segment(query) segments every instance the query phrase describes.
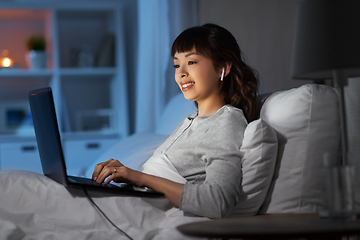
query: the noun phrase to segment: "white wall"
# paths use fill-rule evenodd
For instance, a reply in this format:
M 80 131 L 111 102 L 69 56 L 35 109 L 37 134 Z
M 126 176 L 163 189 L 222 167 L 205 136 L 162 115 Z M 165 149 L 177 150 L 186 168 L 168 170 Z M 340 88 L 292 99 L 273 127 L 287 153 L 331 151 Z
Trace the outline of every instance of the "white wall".
M 229 30 L 236 38 L 244 54 L 247 63 L 259 72 L 261 82 L 260 91 L 266 92 L 270 92 L 289 89 L 293 87 L 297 87 L 310 82 L 306 81 L 293 80 L 290 75 L 293 39 L 296 10 L 296 5 L 301 0 L 198 0 L 199 4 L 199 24 L 210 23 L 214 23 L 222 26 Z

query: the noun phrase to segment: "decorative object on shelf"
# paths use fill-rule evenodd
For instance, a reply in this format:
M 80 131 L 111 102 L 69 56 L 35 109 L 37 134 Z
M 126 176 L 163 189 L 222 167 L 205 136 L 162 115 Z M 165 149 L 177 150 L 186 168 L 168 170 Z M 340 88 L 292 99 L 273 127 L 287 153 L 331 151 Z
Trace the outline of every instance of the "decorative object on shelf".
M 17 101 L 2 102 L 0 105 L 0 134 L 6 134 L 27 135 L 34 135 L 33 126 L 28 101 Z
M 354 218 L 355 211 L 354 200 L 354 183 L 353 179 L 347 179 L 347 185 L 341 183 L 343 177 L 341 171 L 353 167 L 353 163 L 348 160 L 348 134 L 346 124 L 346 120 L 344 96 L 344 86 L 347 85 L 347 79 L 350 77 L 360 76 L 360 35 L 358 29 L 360 22 L 360 15 L 357 13 L 360 8 L 360 2 L 357 0 L 342 1 L 338 0 L 329 1 L 325 0 L 312 0 L 310 1 L 303 1 L 299 3 L 297 11 L 295 41 L 293 54 L 292 73 L 293 78 L 300 79 L 333 79 L 334 84 L 339 93 L 338 103 L 341 135 L 341 153 L 337 159 L 336 163 L 331 162 L 328 171 L 332 171 L 336 168 L 336 174 L 328 172 L 329 177 L 328 181 L 339 185 L 338 194 L 342 195 L 334 208 L 330 206 L 328 210 L 320 213 L 322 216 L 333 218 Z M 334 185 L 329 191 L 330 196 L 334 194 Z M 346 170 L 350 178 L 353 170 Z M 345 194 L 349 195 L 347 199 L 344 198 Z M 329 166 L 329 159 L 327 163 Z
M 96 110 L 83 110 L 78 112 L 76 116 L 76 131 L 86 131 L 84 132 L 90 131 L 101 132 L 105 133 L 110 132 L 114 132 L 116 124 L 115 123 L 115 115 L 113 110 L 111 109 L 98 109 Z
M 72 47 L 70 50 L 71 59 L 70 62 L 70 66 L 72 67 L 87 68 L 94 67 L 95 63 L 95 55 L 93 49 L 92 51 L 92 47 L 85 45 L 84 45 L 80 47 Z
M 115 66 L 115 38 L 113 34 L 107 34 L 103 39 L 101 43 L 98 51 L 97 56 L 96 66 L 99 67 L 111 67 Z
M 45 40 L 43 36 L 33 36 L 28 39 L 27 43 L 27 47 L 29 51 L 26 57 L 28 64 L 29 68 L 32 69 L 43 69 L 47 67 L 47 54 L 45 48 L 46 50 L 46 44 Z
M 80 67 L 93 67 L 95 62 L 94 59 L 95 59 L 94 55 L 92 51 L 85 49 L 83 49 L 79 51 L 78 56 L 77 66 Z

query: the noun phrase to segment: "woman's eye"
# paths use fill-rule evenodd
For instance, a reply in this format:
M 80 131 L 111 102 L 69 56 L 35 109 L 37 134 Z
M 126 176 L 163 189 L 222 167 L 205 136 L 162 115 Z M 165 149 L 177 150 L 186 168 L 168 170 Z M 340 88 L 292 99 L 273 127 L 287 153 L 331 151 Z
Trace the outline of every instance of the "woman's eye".
M 188 65 L 192 65 L 196 63 L 195 61 L 190 61 L 189 60 Z
M 172 67 L 176 68 L 179 68 L 179 65 L 175 65 Z

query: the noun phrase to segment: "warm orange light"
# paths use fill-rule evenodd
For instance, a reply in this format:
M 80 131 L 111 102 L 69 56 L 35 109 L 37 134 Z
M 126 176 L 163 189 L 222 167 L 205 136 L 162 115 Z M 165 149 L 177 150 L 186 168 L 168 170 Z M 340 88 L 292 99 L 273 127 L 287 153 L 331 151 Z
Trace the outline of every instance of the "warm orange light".
M 1 66 L 4 67 L 10 67 L 12 64 L 12 60 L 10 58 L 6 57 L 4 58 L 2 58 L 1 62 Z
M 9 51 L 6 49 L 5 48 L 2 52 L 3 58 L 1 60 L 1 64 L 0 62 L 1 67 L 11 67 L 12 63 L 12 60 L 8 57 L 7 56 L 9 55 Z

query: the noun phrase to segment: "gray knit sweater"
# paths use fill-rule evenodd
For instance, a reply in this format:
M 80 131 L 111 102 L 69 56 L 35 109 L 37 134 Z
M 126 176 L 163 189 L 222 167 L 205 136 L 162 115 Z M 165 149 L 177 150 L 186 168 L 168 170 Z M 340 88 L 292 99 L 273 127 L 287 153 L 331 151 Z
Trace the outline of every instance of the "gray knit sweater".
M 198 117 L 196 113 L 191 115 L 185 119 L 168 139 L 155 151 L 154 155 L 159 154 L 164 154 L 172 163 L 180 174 L 188 181 L 184 186 L 180 202 L 180 209 L 186 212 L 202 216 L 213 218 L 220 218 L 228 216 L 231 212 L 236 204 L 241 190 L 241 162 L 242 156 L 240 152 L 243 136 L 247 123 L 242 111 L 230 105 L 225 105 L 213 115 L 207 118 Z

